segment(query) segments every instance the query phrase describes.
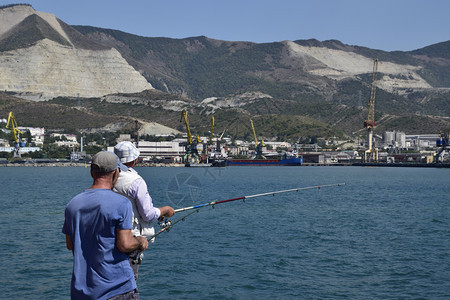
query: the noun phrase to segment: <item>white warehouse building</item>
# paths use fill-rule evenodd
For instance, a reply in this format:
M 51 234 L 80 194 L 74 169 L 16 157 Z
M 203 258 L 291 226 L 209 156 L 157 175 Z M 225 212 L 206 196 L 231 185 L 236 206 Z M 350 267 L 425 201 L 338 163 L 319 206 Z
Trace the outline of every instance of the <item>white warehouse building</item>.
M 172 141 L 161 141 L 157 142 L 143 141 L 138 141 L 138 148 L 140 152 L 140 156 L 144 161 L 155 158 L 176 157 L 180 158 L 185 155 L 185 147 L 180 145 L 180 143 L 186 143 L 186 139 L 176 139 Z M 108 147 L 108 151 L 114 151 L 114 147 Z
M 177 140 L 172 141 L 165 141 L 155 142 L 143 141 L 139 141 L 138 146 L 139 151 L 140 149 L 140 157 L 144 158 L 165 157 L 183 156 L 185 153 L 185 147 L 180 145 L 181 141 Z

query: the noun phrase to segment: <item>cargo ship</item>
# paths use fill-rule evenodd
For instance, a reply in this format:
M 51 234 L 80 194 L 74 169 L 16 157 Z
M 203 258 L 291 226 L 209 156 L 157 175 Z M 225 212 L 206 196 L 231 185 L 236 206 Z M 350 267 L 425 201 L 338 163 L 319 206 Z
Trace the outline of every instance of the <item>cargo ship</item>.
M 292 157 L 286 157 L 279 159 L 231 159 L 227 160 L 227 165 L 230 166 L 298 166 L 302 165 L 303 161 L 302 157 L 290 156 Z

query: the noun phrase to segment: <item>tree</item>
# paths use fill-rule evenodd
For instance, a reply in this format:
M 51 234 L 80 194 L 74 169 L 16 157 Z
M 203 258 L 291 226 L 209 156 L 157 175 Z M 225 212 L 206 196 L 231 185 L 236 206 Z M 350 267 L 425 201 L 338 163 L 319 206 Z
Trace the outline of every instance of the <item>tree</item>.
M 13 156 L 12 152 L 0 152 L 0 158 L 12 158 Z

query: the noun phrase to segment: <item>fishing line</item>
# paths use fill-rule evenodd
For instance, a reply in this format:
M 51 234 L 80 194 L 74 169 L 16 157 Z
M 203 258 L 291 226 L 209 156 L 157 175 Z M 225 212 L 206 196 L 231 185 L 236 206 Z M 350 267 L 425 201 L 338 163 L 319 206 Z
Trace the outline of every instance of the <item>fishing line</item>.
M 335 184 L 322 185 L 314 186 L 304 187 L 282 190 L 256 194 L 234 198 L 223 200 L 217 201 L 217 200 L 198 205 L 175 209 L 175 213 L 193 210 L 176 221 L 172 221 L 166 218 L 163 218 L 158 222 L 161 228 L 157 233 L 156 233 L 147 239 L 150 240 L 164 232 L 169 232 L 173 226 L 181 221 L 183 221 L 189 216 L 200 211 L 201 208 L 211 206 L 213 207 L 218 204 L 241 200 L 245 202 L 245 199 L 253 198 L 271 195 L 275 196 L 275 195 L 283 193 L 312 189 L 319 189 L 327 187 L 340 186 L 346 185 L 343 183 L 337 183 Z

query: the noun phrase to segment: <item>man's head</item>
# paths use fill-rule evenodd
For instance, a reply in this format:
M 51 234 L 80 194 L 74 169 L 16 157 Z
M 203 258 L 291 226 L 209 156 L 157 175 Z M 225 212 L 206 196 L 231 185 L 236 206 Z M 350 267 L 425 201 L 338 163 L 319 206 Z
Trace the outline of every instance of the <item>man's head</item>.
M 125 164 L 132 162 L 133 162 L 139 157 L 140 153 L 140 151 L 136 148 L 134 144 L 128 141 L 124 141 L 117 144 L 114 148 L 114 152 L 119 158 L 122 163 Z
M 100 151 L 92 157 L 91 168 L 91 170 L 95 173 L 109 173 L 114 171 L 119 168 L 121 168 L 121 164 L 119 158 L 114 153 L 107 151 Z
M 121 164 L 119 159 L 114 153 L 107 151 L 100 151 L 92 157 L 91 168 L 91 175 L 94 179 L 94 183 L 105 182 L 113 187 L 116 183 L 119 175 L 120 170 L 126 170 L 126 167 Z

